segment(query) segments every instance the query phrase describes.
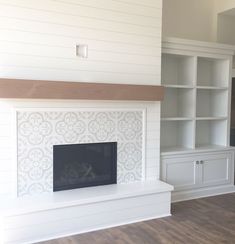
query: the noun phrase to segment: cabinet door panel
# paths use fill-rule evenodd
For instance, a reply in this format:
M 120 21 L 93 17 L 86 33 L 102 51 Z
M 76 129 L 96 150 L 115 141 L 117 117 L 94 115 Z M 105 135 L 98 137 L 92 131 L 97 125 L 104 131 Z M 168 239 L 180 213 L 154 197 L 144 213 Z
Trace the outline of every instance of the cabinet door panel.
M 231 160 L 230 155 L 218 155 L 217 157 L 205 159 L 201 165 L 201 182 L 203 186 L 215 185 L 228 183 L 230 180 L 230 164 Z
M 185 158 L 181 158 L 183 159 L 169 160 L 164 160 L 163 165 L 164 163 L 163 176 L 163 180 L 170 184 L 174 186 L 176 191 L 178 190 L 189 189 L 194 188 L 198 181 L 197 178 L 197 174 L 198 167 L 196 167 L 196 164 L 194 160 L 187 159 Z

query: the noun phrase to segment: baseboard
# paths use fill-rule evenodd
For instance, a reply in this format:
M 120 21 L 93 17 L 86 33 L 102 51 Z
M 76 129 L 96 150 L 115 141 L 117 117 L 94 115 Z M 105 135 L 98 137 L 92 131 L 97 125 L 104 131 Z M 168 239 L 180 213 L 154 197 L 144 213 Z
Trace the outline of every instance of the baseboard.
M 225 186 L 221 186 L 204 188 L 197 189 L 184 191 L 178 191 L 172 192 L 172 203 L 177 202 L 185 201 L 195 199 L 213 196 L 231 193 L 235 192 L 235 186 L 233 185 L 223 185 Z

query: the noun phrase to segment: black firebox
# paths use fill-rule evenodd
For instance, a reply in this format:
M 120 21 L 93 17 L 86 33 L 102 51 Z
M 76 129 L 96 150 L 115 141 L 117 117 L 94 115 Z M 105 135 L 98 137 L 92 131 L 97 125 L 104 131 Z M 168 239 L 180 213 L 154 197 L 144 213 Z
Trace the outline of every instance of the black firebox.
M 57 145 L 53 146 L 53 191 L 58 191 L 78 188 L 111 184 L 115 184 L 117 181 L 117 142 L 106 142 L 104 143 L 74 144 L 70 145 Z

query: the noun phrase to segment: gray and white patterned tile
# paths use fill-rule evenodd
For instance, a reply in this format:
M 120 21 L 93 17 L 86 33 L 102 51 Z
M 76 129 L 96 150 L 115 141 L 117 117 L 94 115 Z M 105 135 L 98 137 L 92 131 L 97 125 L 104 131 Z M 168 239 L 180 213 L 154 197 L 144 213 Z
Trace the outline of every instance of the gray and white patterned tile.
M 39 194 L 44 192 L 48 192 L 52 191 L 53 185 L 53 145 L 79 143 L 100 142 L 107 141 L 105 142 L 118 141 L 118 160 L 117 164 L 118 170 L 117 177 L 118 183 L 127 183 L 141 180 L 142 170 L 142 141 L 143 115 L 142 111 L 50 111 L 43 111 L 39 112 L 17 112 L 18 135 L 17 139 L 18 149 L 18 196 Z
M 134 112 L 128 111 L 130 112 L 119 112 L 117 118 L 117 124 L 118 122 L 117 128 L 118 132 L 117 136 L 119 141 L 133 141 L 133 140 L 137 141 L 142 140 L 142 131 L 143 123 L 142 125 L 143 120 L 142 116 L 142 112 L 136 111 L 132 111 Z
M 118 167 L 120 166 L 119 170 L 120 172 L 119 183 L 125 183 L 133 181 L 140 181 L 141 179 L 141 174 L 140 170 L 142 167 L 142 147 L 141 143 L 137 142 L 128 142 L 126 143 L 122 142 L 118 144 Z M 127 178 L 126 175 L 130 175 Z
M 44 115 L 45 114 L 41 113 L 37 112 L 38 113 L 28 113 L 28 117 L 26 113 L 25 112 L 25 116 L 28 118 L 18 124 L 19 128 L 18 126 L 19 135 L 22 135 L 22 137 L 27 138 L 28 142 L 33 145 L 38 145 L 42 143 L 46 135 L 48 135 L 52 133 L 52 124 L 48 121 L 45 120 Z
M 113 112 L 94 112 L 88 114 L 89 118 L 88 127 L 88 135 L 89 141 L 96 142 L 110 141 L 114 141 L 116 138 L 116 134 L 115 136 L 116 130 L 115 117 L 115 113 Z
M 57 134 L 62 136 L 63 137 L 65 142 L 68 143 L 73 143 L 81 141 L 79 140 L 82 135 L 85 131 L 86 126 L 85 122 L 81 120 L 81 113 L 71 112 L 67 112 L 69 113 L 65 113 L 62 119 L 57 122 L 56 121 L 55 129 Z

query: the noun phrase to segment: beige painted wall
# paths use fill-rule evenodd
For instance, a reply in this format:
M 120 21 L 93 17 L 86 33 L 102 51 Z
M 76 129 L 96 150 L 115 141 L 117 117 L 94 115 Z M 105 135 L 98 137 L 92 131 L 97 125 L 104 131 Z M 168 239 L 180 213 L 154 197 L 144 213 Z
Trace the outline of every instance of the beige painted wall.
M 221 0 L 216 0 L 215 17 L 214 23 L 217 24 L 217 41 L 220 42 L 228 44 L 235 45 L 235 31 L 234 27 L 235 23 L 235 9 L 234 11 L 235 5 L 235 0 L 227 0 L 219 1 Z M 230 10 L 233 9 L 232 11 Z
M 209 41 L 213 41 L 215 38 L 214 27 L 213 29 L 214 23 L 214 8 L 215 0 L 163 0 L 163 36 L 169 36 L 183 38 L 198 40 Z
M 216 13 L 220 13 L 229 9 L 234 8 L 235 8 L 235 0 L 215 0 L 215 11 Z
M 222 19 L 221 23 L 219 23 L 218 14 L 219 14 L 232 8 L 235 8 L 235 0 L 163 0 L 163 36 L 169 36 L 190 39 L 205 41 L 221 41 L 221 37 L 217 39 L 217 31 L 218 23 L 221 27 L 225 21 L 229 22 L 228 19 Z M 229 33 L 231 24 L 225 25 L 222 27 L 225 28 L 225 32 Z M 227 43 L 232 43 L 230 42 L 226 40 Z M 221 35 L 221 29 L 220 32 Z
M 233 45 L 235 45 L 235 31 L 234 27 L 235 23 L 235 16 L 231 16 L 222 14 L 219 14 L 218 17 L 217 21 L 218 25 L 217 34 L 217 41 L 223 43 Z

